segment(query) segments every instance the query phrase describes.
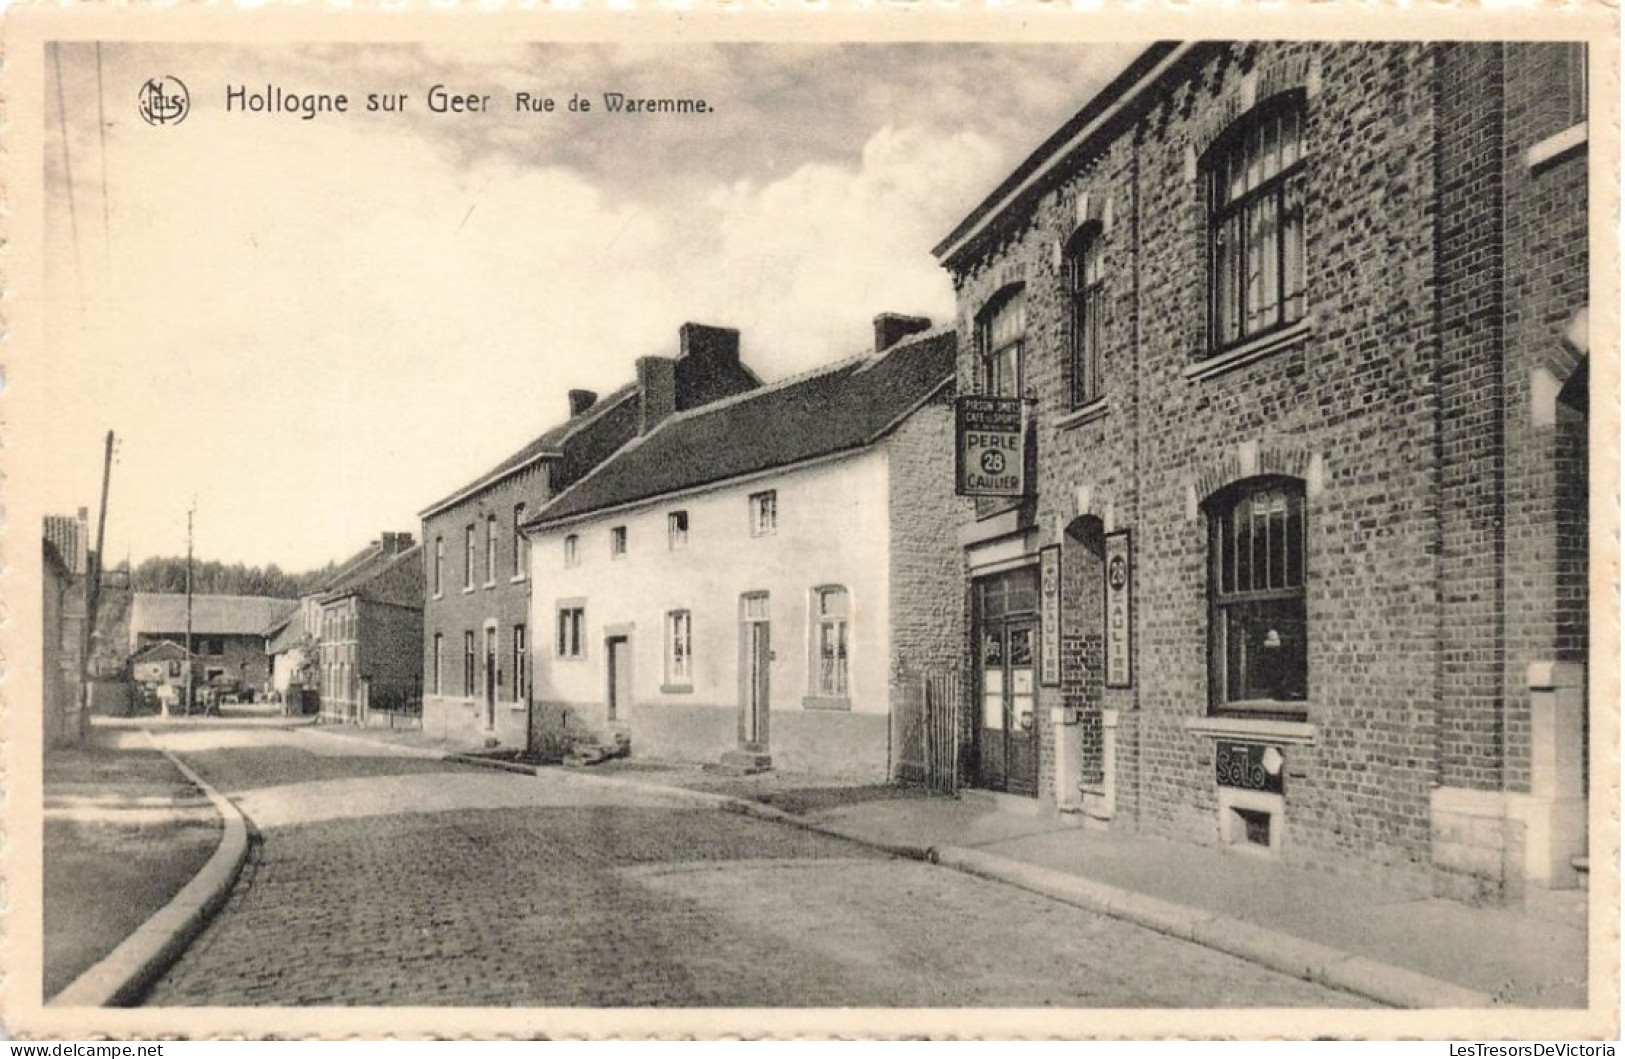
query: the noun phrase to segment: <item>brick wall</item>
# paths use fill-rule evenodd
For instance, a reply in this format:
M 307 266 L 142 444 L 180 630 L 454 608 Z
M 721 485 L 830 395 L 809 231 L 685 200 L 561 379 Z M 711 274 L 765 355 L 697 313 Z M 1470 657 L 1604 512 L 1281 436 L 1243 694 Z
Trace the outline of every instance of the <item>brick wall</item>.
M 1028 385 L 1037 396 L 1038 542 L 1064 545 L 1064 687 L 1043 692 L 1043 706 L 1082 702 L 1086 720 L 1078 734 L 1088 776 L 1097 740 L 1094 704 L 1124 711 L 1117 768 L 1118 820 L 1191 840 L 1217 842 L 1217 793 L 1212 776 L 1214 739 L 1188 726 L 1208 713 L 1207 521 L 1200 505 L 1222 486 L 1258 473 L 1283 473 L 1303 481 L 1307 498 L 1310 744 L 1287 746 L 1288 857 L 1299 862 L 1386 871 L 1416 882 L 1429 860 L 1429 795 L 1438 761 L 1457 782 L 1490 782 L 1496 777 L 1500 676 L 1494 531 L 1497 489 L 1498 282 L 1475 206 L 1499 187 L 1497 49 L 1409 44 L 1364 46 L 1294 43 L 1202 47 L 1084 162 L 1060 169 L 1027 210 L 956 261 L 963 386 L 974 378 L 974 315 L 1009 284 L 1025 284 L 1028 316 Z M 1301 195 L 1306 217 L 1310 324 L 1302 338 L 1221 374 L 1186 372 L 1207 356 L 1206 205 L 1197 160 L 1257 85 L 1297 85 L 1309 94 Z M 1079 422 L 1068 405 L 1064 279 L 1058 251 L 1084 217 L 1103 222 L 1107 298 L 1103 409 Z M 1064 530 L 1086 515 L 1106 529 L 1130 529 L 1136 578 L 1134 688 L 1104 689 L 1090 630 L 1099 628 L 1090 550 Z M 1448 195 L 1436 195 L 1441 172 L 1452 176 Z M 1436 83 L 1467 86 L 1435 96 Z
M 358 676 L 369 682 L 369 707 L 379 709 L 402 709 L 410 702 L 415 702 L 421 692 L 423 672 L 423 615 L 421 609 L 361 600 L 359 613 Z

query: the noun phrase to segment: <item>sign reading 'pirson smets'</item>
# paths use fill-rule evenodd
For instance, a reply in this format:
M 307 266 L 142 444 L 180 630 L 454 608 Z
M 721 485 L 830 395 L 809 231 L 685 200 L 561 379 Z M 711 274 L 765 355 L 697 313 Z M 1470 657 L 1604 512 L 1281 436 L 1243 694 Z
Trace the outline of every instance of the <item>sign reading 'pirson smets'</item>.
M 958 398 L 956 406 L 956 490 L 959 495 L 978 497 L 1019 497 L 1025 493 L 1022 410 L 1021 399 L 972 395 Z

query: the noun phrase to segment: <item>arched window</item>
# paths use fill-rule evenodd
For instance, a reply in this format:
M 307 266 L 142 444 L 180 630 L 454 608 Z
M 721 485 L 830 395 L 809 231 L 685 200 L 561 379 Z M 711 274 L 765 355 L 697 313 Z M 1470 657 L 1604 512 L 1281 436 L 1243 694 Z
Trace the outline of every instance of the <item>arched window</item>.
M 1103 233 L 1100 224 L 1089 224 L 1077 232 L 1069 243 L 1066 252 L 1065 269 L 1070 319 L 1070 330 L 1068 348 L 1071 405 L 1075 408 L 1091 403 L 1103 395 L 1102 380 L 1103 329 L 1105 305 L 1105 287 L 1102 260 Z
M 1306 307 L 1303 209 L 1299 175 L 1303 161 L 1304 94 L 1295 90 L 1266 101 L 1229 129 L 1207 155 L 1206 168 L 1209 202 L 1210 343 L 1215 352 L 1303 318 Z
M 1208 506 L 1210 534 L 1210 705 L 1214 712 L 1258 712 L 1302 716 L 1307 692 L 1307 635 L 1305 605 L 1305 521 L 1303 485 L 1297 478 L 1269 477 L 1246 481 L 1216 496 Z
M 1023 392 L 1023 366 L 1026 323 L 1024 289 L 1017 287 L 996 298 L 978 317 L 977 343 L 981 361 L 981 393 L 992 396 L 1019 397 Z

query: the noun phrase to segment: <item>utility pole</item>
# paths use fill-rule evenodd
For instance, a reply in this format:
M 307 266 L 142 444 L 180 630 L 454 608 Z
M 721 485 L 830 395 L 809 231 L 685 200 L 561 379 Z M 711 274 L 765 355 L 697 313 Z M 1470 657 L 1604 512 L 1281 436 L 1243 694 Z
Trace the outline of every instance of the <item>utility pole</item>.
M 103 478 L 95 550 L 88 555 L 86 572 L 87 580 L 86 621 L 82 642 L 80 663 L 81 717 L 87 717 L 91 704 L 90 664 L 100 600 L 104 564 L 102 559 L 104 544 L 111 468 L 116 435 L 111 429 L 106 433 Z
M 185 714 L 191 715 L 193 707 L 195 675 L 193 669 L 194 650 L 193 645 L 193 522 L 196 501 L 194 496 L 192 505 L 188 510 L 186 585 L 186 646 L 187 657 L 185 661 Z

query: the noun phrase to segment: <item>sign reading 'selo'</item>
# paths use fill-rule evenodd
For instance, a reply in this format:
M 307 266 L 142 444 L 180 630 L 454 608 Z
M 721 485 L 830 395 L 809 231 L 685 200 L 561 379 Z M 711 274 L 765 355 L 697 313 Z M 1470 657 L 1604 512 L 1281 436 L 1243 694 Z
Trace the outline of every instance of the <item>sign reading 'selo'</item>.
M 1022 410 L 1021 399 L 974 395 L 958 397 L 956 407 L 956 491 L 959 495 L 977 497 L 1018 497 L 1025 494 Z

